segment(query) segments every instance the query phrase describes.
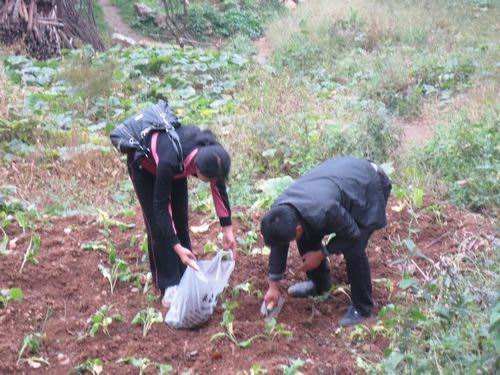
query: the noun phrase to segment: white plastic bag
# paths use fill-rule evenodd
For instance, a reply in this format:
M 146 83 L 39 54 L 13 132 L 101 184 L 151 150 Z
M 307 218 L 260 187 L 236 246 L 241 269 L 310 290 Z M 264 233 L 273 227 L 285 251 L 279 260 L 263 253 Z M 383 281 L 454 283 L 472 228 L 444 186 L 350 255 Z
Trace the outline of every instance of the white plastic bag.
M 216 305 L 218 296 L 227 285 L 235 264 L 232 251 L 220 251 L 210 260 L 202 260 L 197 262 L 201 271 L 196 271 L 190 267 L 187 268 L 180 281 L 177 293 L 172 302 L 169 310 L 165 317 L 165 323 L 175 328 L 192 328 L 200 325 L 208 321 L 212 314 Z

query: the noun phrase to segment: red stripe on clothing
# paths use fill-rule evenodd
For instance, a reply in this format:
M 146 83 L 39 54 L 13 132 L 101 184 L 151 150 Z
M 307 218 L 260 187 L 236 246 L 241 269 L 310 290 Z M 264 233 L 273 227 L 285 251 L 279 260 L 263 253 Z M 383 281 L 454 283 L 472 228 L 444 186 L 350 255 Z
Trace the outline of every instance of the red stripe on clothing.
M 184 167 L 184 169 L 183 173 L 175 175 L 173 179 L 178 179 L 185 178 L 189 176 L 192 176 L 196 174 L 195 156 L 197 155 L 198 151 L 198 149 L 194 149 L 185 159 L 183 163 Z
M 159 162 L 159 157 L 157 151 L 158 133 L 159 132 L 154 132 L 151 138 L 151 149 L 152 155 L 157 166 L 158 166 Z
M 212 180 L 210 183 L 212 194 L 216 212 L 218 217 L 221 218 L 229 217 L 229 212 L 227 208 L 224 203 L 224 200 L 223 200 L 215 181 Z

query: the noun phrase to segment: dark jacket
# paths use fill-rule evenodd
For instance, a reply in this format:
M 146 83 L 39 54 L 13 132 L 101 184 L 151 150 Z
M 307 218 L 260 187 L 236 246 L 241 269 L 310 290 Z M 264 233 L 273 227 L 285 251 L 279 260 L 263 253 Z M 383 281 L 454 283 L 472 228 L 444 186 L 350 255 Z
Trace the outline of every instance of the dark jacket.
M 386 200 L 379 174 L 369 161 L 352 157 L 341 157 L 334 159 L 327 160 L 294 182 L 276 201 L 274 205 L 288 204 L 294 207 L 315 234 L 320 237 L 335 233 L 338 240 L 346 241 L 355 241 L 360 237 L 361 231 L 371 231 L 385 227 L 387 223 L 386 214 Z

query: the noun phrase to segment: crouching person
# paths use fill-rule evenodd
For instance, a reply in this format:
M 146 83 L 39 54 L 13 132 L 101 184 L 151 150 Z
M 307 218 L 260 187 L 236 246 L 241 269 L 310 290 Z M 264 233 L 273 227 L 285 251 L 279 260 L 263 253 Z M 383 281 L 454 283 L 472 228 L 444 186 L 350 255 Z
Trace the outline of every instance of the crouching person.
M 279 281 L 283 280 L 290 241 L 295 240 L 303 261 L 302 270 L 306 271 L 308 280 L 294 284 L 287 291 L 293 297 L 305 297 L 319 295 L 329 292 L 332 283 L 327 255 L 343 253 L 346 262 L 348 279 L 351 287 L 352 302 L 339 325 L 348 326 L 358 324 L 371 315 L 373 306 L 370 267 L 365 250 L 369 239 L 373 232 L 386 226 L 386 207 L 391 188 L 391 182 L 381 168 L 369 161 L 350 157 L 341 157 L 326 161 L 293 183 L 274 203 L 272 207 L 262 220 L 261 229 L 265 242 L 271 249 L 269 261 L 269 288 L 264 298 L 266 306 L 276 306 L 280 295 Z M 335 234 L 325 248 L 322 243 L 324 236 Z

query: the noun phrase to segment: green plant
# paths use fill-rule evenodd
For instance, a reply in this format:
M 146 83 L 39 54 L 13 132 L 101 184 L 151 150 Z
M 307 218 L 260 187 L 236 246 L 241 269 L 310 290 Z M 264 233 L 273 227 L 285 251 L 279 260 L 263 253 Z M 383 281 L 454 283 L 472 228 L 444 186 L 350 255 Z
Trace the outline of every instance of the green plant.
M 153 324 L 160 323 L 164 322 L 163 321 L 162 313 L 153 308 L 148 308 L 138 312 L 133 319 L 132 324 L 138 325 L 142 325 L 143 329 L 143 337 L 146 337 Z
M 38 260 L 35 258 L 38 256 L 41 244 L 41 237 L 37 234 L 33 234 L 30 239 L 30 241 L 24 255 L 19 271 L 21 273 L 27 261 L 35 265 L 38 264 Z
M 131 224 L 125 223 L 116 219 L 111 218 L 109 214 L 107 212 L 100 210 L 97 211 L 99 212 L 98 223 L 100 224 L 107 230 L 108 230 L 113 227 L 118 227 L 121 231 L 125 231 L 131 229 L 135 227 L 135 224 Z
M 0 230 L 2 233 L 2 239 L 0 243 L 0 255 L 7 255 L 11 252 L 8 249 L 9 238 L 7 234 L 1 226 L 0 225 Z
M 24 298 L 24 294 L 20 288 L 12 288 L 10 289 L 1 289 L 0 292 L 0 308 L 5 308 L 10 302 L 15 301 L 20 301 Z
M 110 312 L 113 307 L 112 305 L 103 305 L 87 320 L 88 326 L 88 335 L 93 337 L 100 331 L 109 336 L 109 332 L 108 327 L 114 322 L 123 322 L 123 317 L 119 314 L 110 315 Z
M 88 359 L 82 363 L 78 364 L 74 369 L 77 374 L 84 374 L 89 373 L 92 375 L 99 375 L 103 372 L 104 362 L 99 358 L 94 358 L 92 359 Z
M 209 341 L 212 341 L 223 338 L 227 338 L 236 345 L 241 348 L 247 348 L 251 346 L 254 340 L 261 338 L 266 336 L 261 334 L 253 336 L 251 338 L 241 341 L 237 339 L 234 332 L 234 328 L 233 324 L 235 319 L 233 311 L 238 307 L 238 302 L 226 300 L 222 306 L 224 310 L 223 316 L 222 320 L 220 324 L 225 331 L 214 334 Z
M 289 365 L 281 365 L 282 370 L 284 375 L 298 375 L 302 374 L 300 371 L 303 366 L 305 365 L 305 361 L 304 361 L 300 359 L 294 359 L 296 360 L 291 360 Z
M 490 209 L 500 206 L 500 190 L 497 182 L 499 170 L 498 163 L 500 159 L 500 150 L 496 146 L 500 141 L 500 136 L 498 130 L 498 114 L 494 111 L 485 114 L 480 120 L 472 121 L 464 115 L 458 116 L 449 127 L 440 127 L 436 135 L 431 141 L 417 156 L 415 162 L 417 167 L 425 169 L 444 180 L 449 189 L 449 194 L 453 201 L 475 210 Z
M 20 364 L 21 360 L 26 353 L 30 354 L 30 358 L 26 359 L 29 361 L 42 362 L 48 362 L 42 358 L 38 356 L 40 352 L 42 346 L 42 342 L 44 338 L 43 333 L 35 333 L 29 334 L 24 337 L 21 347 L 19 351 L 17 363 Z
M 404 291 L 399 295 L 400 303 L 384 307 L 379 314 L 381 321 L 378 326 L 392 341 L 381 363 L 373 363 L 358 357 L 358 364 L 366 371 L 372 373 L 389 372 L 408 373 L 446 373 L 450 371 L 461 373 L 490 373 L 497 364 L 499 311 L 500 307 L 495 291 L 495 286 L 498 281 L 498 249 L 486 242 L 478 242 L 478 237 L 463 239 L 456 254 L 443 255 L 427 272 L 427 276 L 418 282 L 413 278 L 407 276 L 398 284 Z
M 277 320 L 274 318 L 270 318 L 272 319 L 267 319 L 265 323 L 265 332 L 267 336 L 271 338 L 271 340 L 274 340 L 277 336 L 281 336 L 289 338 L 293 337 L 293 333 L 285 328 L 285 326 L 281 323 L 277 323 Z
M 114 290 L 118 281 L 122 282 L 126 282 L 131 280 L 133 276 L 128 265 L 126 261 L 116 257 L 116 251 L 115 246 L 110 243 L 108 253 L 108 259 L 110 266 L 109 268 L 102 264 L 99 264 L 98 268 L 102 275 L 107 279 L 110 286 L 110 290 L 113 295 Z
M 122 363 L 134 366 L 139 370 L 139 375 L 145 374 L 148 368 L 153 366 L 157 368 L 159 375 L 165 375 L 169 374 L 173 371 L 173 367 L 169 364 L 156 363 L 147 358 L 125 357 L 127 358 L 120 358 L 116 363 Z
M 90 241 L 92 242 L 88 242 L 81 245 L 81 249 L 85 251 L 96 251 L 105 252 L 108 250 L 107 249 L 106 245 L 99 241 Z

